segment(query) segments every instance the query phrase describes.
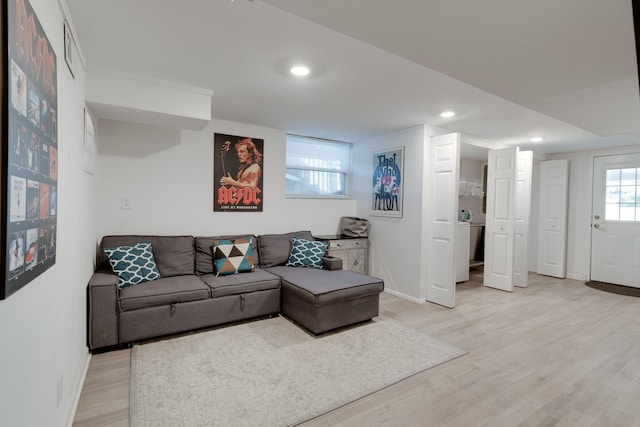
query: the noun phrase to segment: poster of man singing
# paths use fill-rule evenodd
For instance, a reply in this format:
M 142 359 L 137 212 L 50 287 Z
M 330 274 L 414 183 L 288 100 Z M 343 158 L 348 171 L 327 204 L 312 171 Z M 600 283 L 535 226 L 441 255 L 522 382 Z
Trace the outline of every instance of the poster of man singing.
M 214 212 L 263 212 L 263 159 L 264 140 L 255 138 L 214 133 Z

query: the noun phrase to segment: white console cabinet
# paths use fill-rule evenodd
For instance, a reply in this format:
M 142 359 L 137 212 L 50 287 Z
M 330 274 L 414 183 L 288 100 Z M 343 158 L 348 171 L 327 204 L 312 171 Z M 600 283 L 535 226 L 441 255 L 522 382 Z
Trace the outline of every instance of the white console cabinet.
M 328 242 L 328 255 L 342 259 L 343 269 L 350 270 L 364 274 L 368 274 L 368 238 L 349 238 L 337 236 L 316 236 L 316 239 L 323 240 Z

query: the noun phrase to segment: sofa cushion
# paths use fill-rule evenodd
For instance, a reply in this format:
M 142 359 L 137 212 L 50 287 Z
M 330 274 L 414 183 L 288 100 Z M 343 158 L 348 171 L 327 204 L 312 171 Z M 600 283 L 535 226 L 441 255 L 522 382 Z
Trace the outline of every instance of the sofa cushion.
M 155 236 L 133 235 L 116 235 L 102 237 L 101 248 L 98 255 L 98 270 L 102 270 L 101 265 L 106 262 L 108 266 L 107 256 L 102 249 L 103 248 L 130 245 L 143 242 L 150 242 L 158 270 L 162 277 L 169 277 L 183 275 L 190 275 L 194 274 L 194 265 L 195 255 L 194 240 L 193 236 Z
M 384 290 L 384 284 L 381 279 L 348 270 L 327 270 L 280 266 L 266 269 L 267 271 L 281 277 L 282 292 L 290 292 L 294 293 L 303 299 L 317 305 L 323 305 L 358 297 L 377 294 Z
M 292 244 L 292 238 L 296 237 L 308 240 L 314 240 L 314 239 L 310 231 L 300 231 L 284 234 L 278 234 L 262 235 L 258 237 L 258 247 L 260 255 L 260 267 L 271 267 L 285 264 L 288 260 L 291 252 Z
M 216 275 L 220 276 L 254 271 L 252 240 L 251 236 L 231 240 L 214 240 L 212 248 L 214 261 L 214 270 Z
M 122 288 L 154 280 L 161 278 L 157 268 L 149 241 L 128 246 L 121 246 L 110 248 L 103 248 L 108 257 L 114 273 L 118 276 L 118 287 Z
M 210 289 L 196 275 L 186 275 L 165 278 L 122 289 L 119 293 L 119 301 L 120 311 L 130 311 L 144 308 L 174 304 L 211 298 L 210 297 Z
M 272 289 L 280 289 L 280 277 L 272 274 L 260 268 L 255 268 L 254 272 L 250 274 L 231 275 L 223 276 L 216 276 L 212 274 L 206 274 L 199 277 L 211 288 L 211 293 L 214 298 L 247 293 Z
M 259 257 L 257 245 L 257 238 L 253 235 L 242 234 L 244 235 L 227 235 L 207 237 L 205 236 L 199 236 L 195 237 L 195 269 L 198 274 L 214 274 L 214 263 L 212 250 L 213 240 L 234 240 L 240 238 L 245 238 L 249 236 L 252 238 L 252 253 L 254 265 L 259 265 Z
M 327 241 L 316 241 L 292 237 L 292 249 L 288 260 L 285 266 L 300 267 L 310 267 L 322 269 L 323 265 L 323 261 L 322 259 L 327 249 L 328 245 Z

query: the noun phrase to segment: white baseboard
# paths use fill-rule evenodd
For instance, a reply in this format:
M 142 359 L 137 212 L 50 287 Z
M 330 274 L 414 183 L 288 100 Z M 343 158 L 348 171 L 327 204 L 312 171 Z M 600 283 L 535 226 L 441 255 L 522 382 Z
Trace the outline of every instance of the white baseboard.
M 580 281 L 587 281 L 588 279 L 585 275 L 581 274 L 573 273 L 566 273 L 565 276 L 568 280 L 569 279 Z M 529 272 L 536 273 L 537 275 L 537 271 L 534 269 L 529 269 Z
M 398 291 L 386 288 L 385 288 L 384 292 L 388 293 L 392 295 L 418 304 L 422 304 L 426 302 L 424 298 L 416 298 L 403 293 Z
M 68 418 L 66 425 L 68 427 L 72 427 L 76 412 L 79 401 L 82 391 L 88 370 L 90 364 L 91 356 L 92 356 L 89 351 L 79 380 L 75 386 L 72 394 L 73 400 Z

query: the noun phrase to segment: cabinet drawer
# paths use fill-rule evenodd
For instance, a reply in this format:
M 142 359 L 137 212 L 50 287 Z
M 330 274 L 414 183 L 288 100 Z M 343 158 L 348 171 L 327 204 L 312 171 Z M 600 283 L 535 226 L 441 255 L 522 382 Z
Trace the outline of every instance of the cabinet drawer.
M 348 249 L 358 249 L 367 248 L 368 240 L 366 239 L 342 239 L 338 240 L 329 240 L 329 250 Z

